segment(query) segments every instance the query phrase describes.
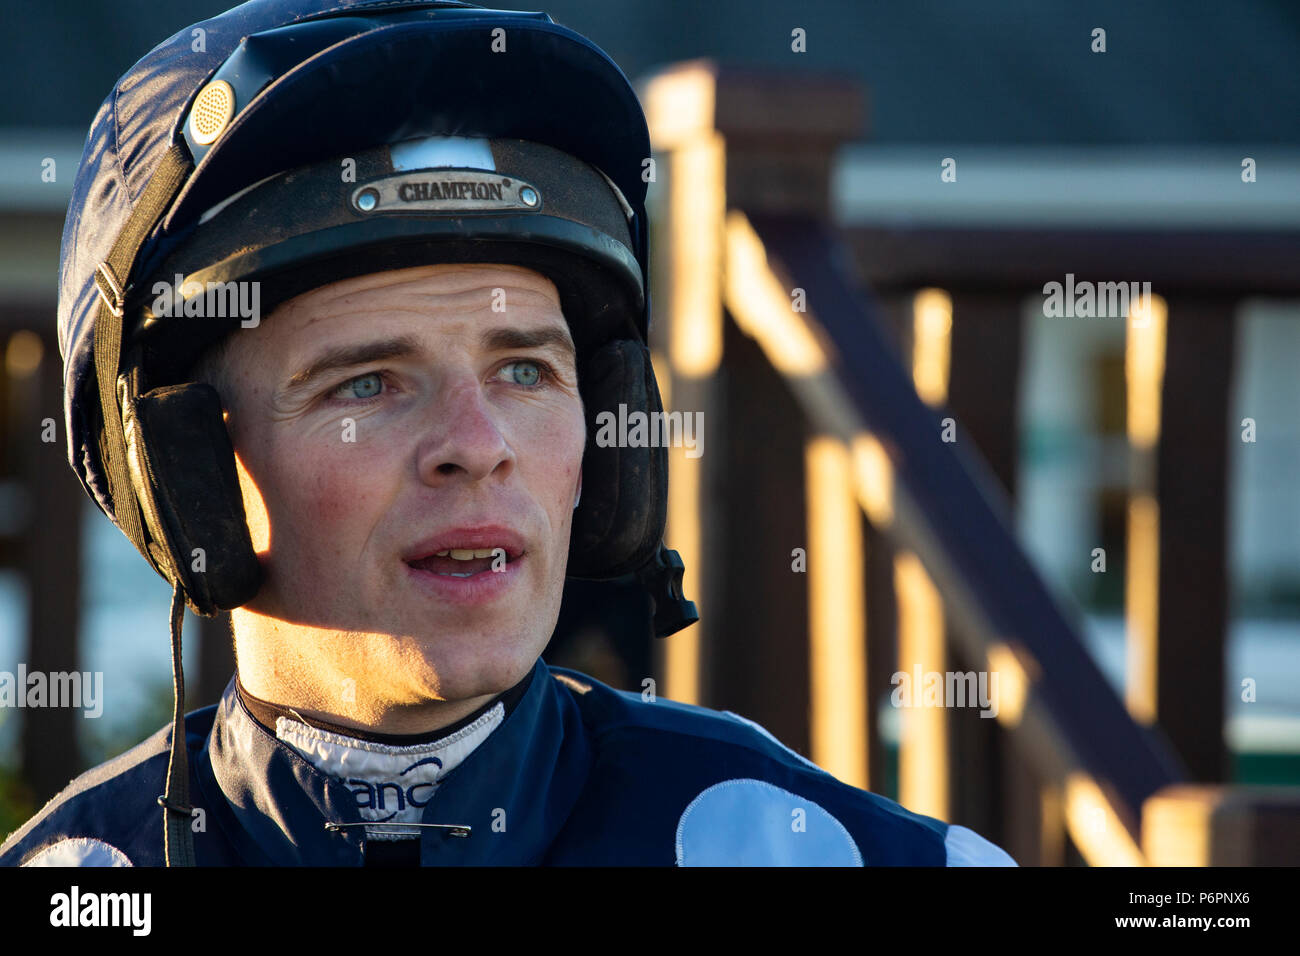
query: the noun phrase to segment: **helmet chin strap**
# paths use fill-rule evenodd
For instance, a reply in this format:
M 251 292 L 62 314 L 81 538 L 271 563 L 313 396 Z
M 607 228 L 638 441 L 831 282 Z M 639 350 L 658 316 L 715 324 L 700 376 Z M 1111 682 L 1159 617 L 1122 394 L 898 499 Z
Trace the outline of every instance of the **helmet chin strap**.
M 171 642 L 174 700 L 171 746 L 165 789 L 165 793 L 157 799 L 164 810 L 165 862 L 168 867 L 178 866 L 191 867 L 195 865 L 192 829 L 193 808 L 188 805 L 188 759 L 184 721 L 184 708 L 185 698 L 181 638 L 185 604 L 183 587 L 178 582 L 174 587 L 171 611 Z

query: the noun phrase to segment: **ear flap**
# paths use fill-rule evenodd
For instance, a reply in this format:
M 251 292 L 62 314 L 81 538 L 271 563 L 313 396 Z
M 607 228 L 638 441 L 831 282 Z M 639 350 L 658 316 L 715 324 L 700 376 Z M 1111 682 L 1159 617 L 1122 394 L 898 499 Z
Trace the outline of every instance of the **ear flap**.
M 593 353 L 578 371 L 587 419 L 588 437 L 583 463 L 583 489 L 580 504 L 574 514 L 567 576 L 576 578 L 607 579 L 621 576 L 639 568 L 656 553 L 663 536 L 667 501 L 667 449 L 663 447 L 618 447 L 618 421 L 634 412 L 648 413 L 653 424 L 662 407 L 648 351 L 639 341 L 617 338 Z M 600 436 L 612 432 L 614 440 L 601 447 Z
M 191 383 L 156 388 L 127 403 L 123 420 L 129 467 L 151 539 L 150 547 L 156 568 L 171 584 L 181 583 L 193 612 L 207 616 L 242 605 L 257 595 L 263 575 L 248 532 L 233 450 L 224 422 L 219 394 L 208 384 Z

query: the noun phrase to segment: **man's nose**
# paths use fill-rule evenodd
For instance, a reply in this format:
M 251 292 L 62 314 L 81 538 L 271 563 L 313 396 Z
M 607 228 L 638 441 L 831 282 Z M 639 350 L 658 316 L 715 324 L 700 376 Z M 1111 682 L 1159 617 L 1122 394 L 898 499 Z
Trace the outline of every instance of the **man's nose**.
M 482 383 L 467 375 L 458 381 L 446 383 L 432 402 L 428 432 L 419 446 L 417 464 L 420 479 L 428 485 L 438 485 L 457 480 L 479 481 L 499 471 L 499 477 L 504 477 L 513 466 L 515 455 L 501 429 L 496 411 L 487 400 Z

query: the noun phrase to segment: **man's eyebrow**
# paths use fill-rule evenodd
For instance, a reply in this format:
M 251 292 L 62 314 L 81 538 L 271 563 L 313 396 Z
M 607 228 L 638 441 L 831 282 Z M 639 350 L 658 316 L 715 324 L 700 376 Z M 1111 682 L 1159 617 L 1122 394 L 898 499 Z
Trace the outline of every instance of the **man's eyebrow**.
M 282 390 L 282 395 L 288 395 L 302 390 L 315 380 L 330 371 L 357 366 L 370 362 L 417 355 L 423 351 L 418 339 L 412 336 L 400 336 L 394 338 L 329 348 L 315 358 L 304 368 L 292 375 Z
M 553 326 L 535 329 L 499 328 L 485 330 L 481 337 L 481 346 L 486 351 L 504 351 L 516 349 L 550 348 L 565 353 L 571 357 L 575 357 L 575 347 L 567 331 Z
M 331 371 L 353 367 L 372 362 L 423 354 L 423 348 L 417 337 L 407 335 L 394 338 L 329 348 L 316 357 L 304 368 L 292 375 L 281 391 L 282 396 L 288 396 L 303 390 L 312 382 Z M 500 328 L 486 330 L 481 337 L 481 346 L 488 351 L 503 351 L 517 349 L 549 348 L 574 356 L 574 346 L 566 331 L 553 327 L 532 330 Z

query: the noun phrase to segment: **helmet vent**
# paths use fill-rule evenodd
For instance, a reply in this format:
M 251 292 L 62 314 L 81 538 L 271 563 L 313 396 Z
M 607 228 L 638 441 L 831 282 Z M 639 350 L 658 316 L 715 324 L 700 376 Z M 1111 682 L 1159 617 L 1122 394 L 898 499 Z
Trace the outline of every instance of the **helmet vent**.
M 191 112 L 189 124 L 192 138 L 201 145 L 208 145 L 215 141 L 226 127 L 234 113 L 235 99 L 234 92 L 230 84 L 223 80 L 215 80 L 203 88 L 198 95 Z

